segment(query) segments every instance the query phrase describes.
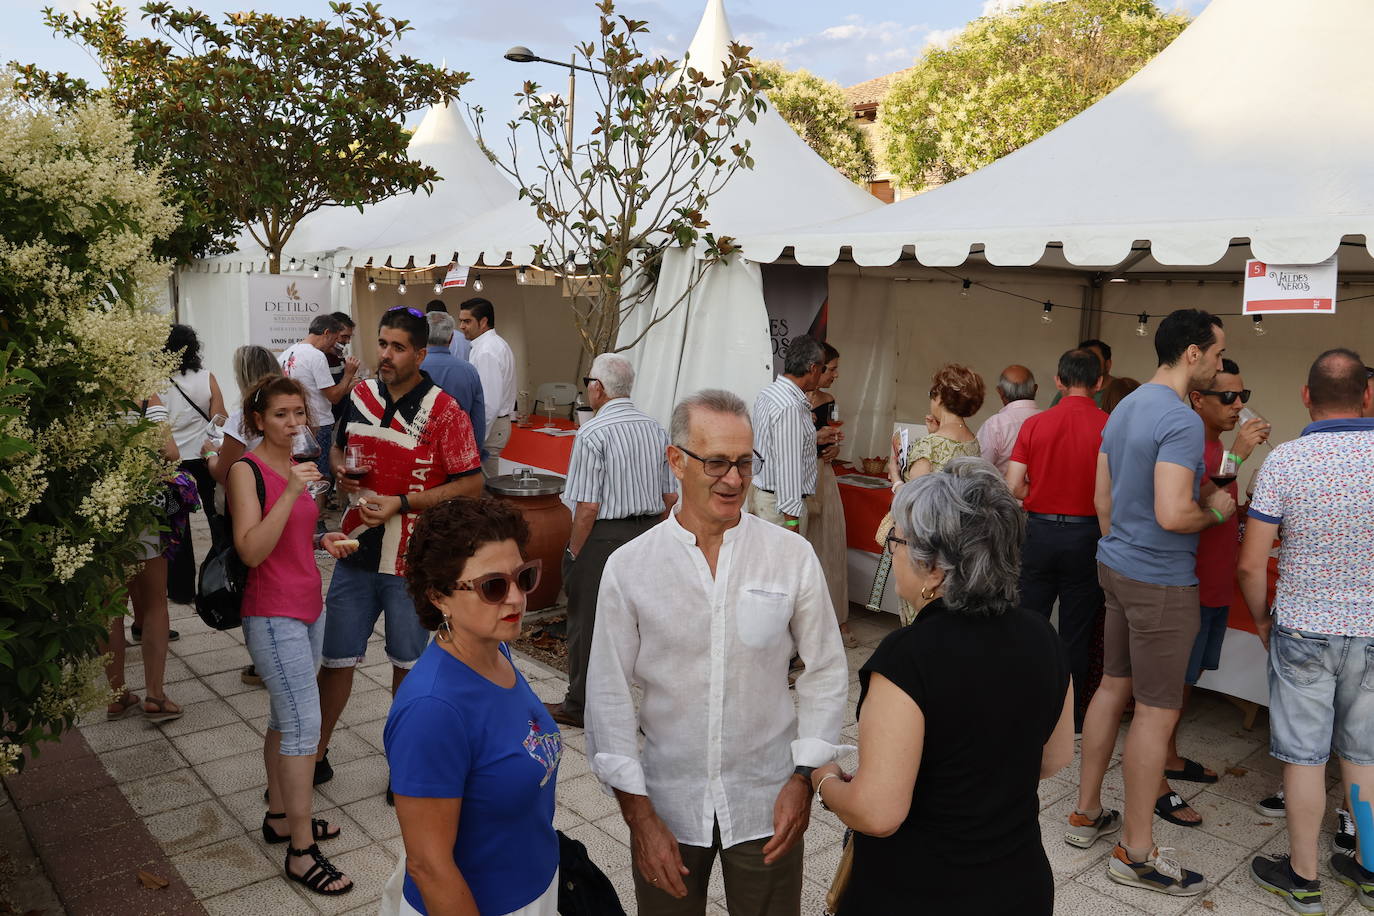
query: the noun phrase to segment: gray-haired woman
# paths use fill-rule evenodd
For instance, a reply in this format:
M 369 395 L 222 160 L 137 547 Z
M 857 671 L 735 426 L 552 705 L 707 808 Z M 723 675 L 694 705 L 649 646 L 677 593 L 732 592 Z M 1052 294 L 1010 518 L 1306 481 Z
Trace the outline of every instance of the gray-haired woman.
M 1066 655 L 1060 639 L 1042 616 L 1016 608 L 1023 516 L 996 469 L 980 458 L 954 458 L 942 471 L 908 482 L 897 494 L 891 540 L 898 593 L 917 610 L 914 622 L 887 636 L 860 672 L 859 739 L 861 765 L 851 780 L 833 764 L 817 769 L 812 778 L 823 803 L 854 830 L 853 872 L 839 907 L 840 916 L 905 911 L 914 899 L 957 900 L 960 910 L 979 913 L 1051 914 L 1054 882 L 1039 834 L 1037 784 L 1070 762 L 1073 752 L 1072 695 Z

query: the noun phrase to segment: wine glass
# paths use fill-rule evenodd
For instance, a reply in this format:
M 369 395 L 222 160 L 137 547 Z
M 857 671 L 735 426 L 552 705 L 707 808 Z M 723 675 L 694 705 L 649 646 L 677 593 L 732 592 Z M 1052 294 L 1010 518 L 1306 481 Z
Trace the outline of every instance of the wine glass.
M 223 414 L 217 413 L 211 417 L 210 424 L 207 434 L 216 449 L 220 448 L 223 443 L 225 435 L 225 427 L 229 418 Z
M 557 428 L 553 421 L 554 410 L 555 406 L 551 398 L 545 402 L 545 410 L 547 417 L 547 422 L 543 429 L 555 429 Z
M 321 448 L 308 426 L 297 426 L 293 435 L 291 450 L 293 459 L 299 462 L 314 462 L 321 454 Z M 327 492 L 330 485 L 327 480 L 322 479 L 308 484 L 306 488 L 312 498 L 317 498 Z
M 1221 457 L 1216 468 L 1208 473 L 1209 478 L 1218 488 L 1222 489 L 1234 482 L 1238 473 L 1239 465 L 1233 454 L 1223 449 Z
M 343 474 L 350 479 L 360 482 L 372 469 L 370 464 L 364 453 L 363 445 L 351 444 L 346 447 Z M 359 494 L 355 493 L 349 496 L 349 508 L 353 508 L 360 499 Z
M 1247 406 L 1242 408 L 1239 414 L 1239 424 L 1243 425 L 1253 420 L 1257 420 L 1268 423 L 1266 419 Z M 1262 441 L 1264 445 L 1272 447 L 1268 438 Z

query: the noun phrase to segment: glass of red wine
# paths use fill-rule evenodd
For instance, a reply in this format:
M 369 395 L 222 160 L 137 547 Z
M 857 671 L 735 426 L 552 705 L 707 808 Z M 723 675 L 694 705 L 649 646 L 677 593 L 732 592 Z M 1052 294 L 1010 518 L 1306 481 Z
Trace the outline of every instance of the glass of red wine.
M 1224 450 L 1216 468 L 1208 472 L 1209 479 L 1219 488 L 1223 489 L 1235 481 L 1238 473 L 1238 463 L 1231 453 Z
M 314 462 L 319 458 L 321 451 L 319 443 L 308 426 L 297 426 L 293 436 L 291 450 L 293 459 L 298 462 Z M 327 492 L 330 486 L 328 481 L 323 479 L 308 484 L 306 489 L 312 498 L 316 498 Z
M 356 444 L 349 444 L 345 450 L 345 458 L 343 473 L 345 477 L 360 482 L 372 469 L 365 456 L 363 446 Z M 356 493 L 350 496 L 349 503 L 351 509 L 359 499 Z

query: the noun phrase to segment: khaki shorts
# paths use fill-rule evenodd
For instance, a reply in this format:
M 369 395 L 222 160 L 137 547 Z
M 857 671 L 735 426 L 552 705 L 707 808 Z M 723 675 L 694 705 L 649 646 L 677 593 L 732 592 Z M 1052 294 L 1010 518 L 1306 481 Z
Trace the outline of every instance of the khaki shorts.
M 1199 590 L 1197 586 L 1164 586 L 1141 582 L 1127 577 L 1099 562 L 1098 571 L 1106 605 L 1103 670 L 1106 675 L 1132 679 L 1133 694 L 1137 702 L 1163 709 L 1182 709 L 1184 686 L 1193 645 L 1200 626 Z

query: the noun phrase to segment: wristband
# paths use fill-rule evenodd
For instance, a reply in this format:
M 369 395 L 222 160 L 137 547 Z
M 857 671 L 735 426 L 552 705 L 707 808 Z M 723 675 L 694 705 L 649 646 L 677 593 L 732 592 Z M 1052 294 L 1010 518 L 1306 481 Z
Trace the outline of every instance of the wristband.
M 407 493 L 399 495 L 399 512 L 405 514 L 411 511 Z
M 1238 470 L 1245 460 L 1241 457 L 1233 452 L 1227 452 L 1226 457 L 1234 462 Z
M 1225 517 L 1215 508 L 1210 506 L 1206 508 L 1216 517 L 1218 525 L 1225 522 Z
M 791 528 L 799 528 L 799 519 L 788 519 L 784 521 L 784 526 Z
M 206 459 L 217 457 L 219 453 L 218 451 L 211 450 L 203 453 L 202 457 Z

